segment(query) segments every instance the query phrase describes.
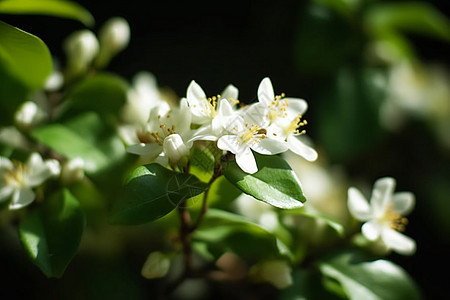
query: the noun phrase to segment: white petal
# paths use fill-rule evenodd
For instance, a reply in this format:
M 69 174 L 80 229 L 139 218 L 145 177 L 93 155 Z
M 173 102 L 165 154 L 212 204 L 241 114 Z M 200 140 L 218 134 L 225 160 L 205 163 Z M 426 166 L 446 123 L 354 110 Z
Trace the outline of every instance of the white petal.
M 218 115 L 224 116 L 228 116 L 233 114 L 233 110 L 232 105 L 227 99 L 220 99 L 218 103 L 217 110 Z
M 53 167 L 49 167 L 46 163 L 44 163 L 41 156 L 37 153 L 33 153 L 30 157 L 27 162 L 27 167 L 30 172 L 24 179 L 27 186 L 32 187 L 39 185 L 47 179 L 53 175 Z
M 139 143 L 139 144 L 132 145 L 128 147 L 127 148 L 127 152 L 143 156 L 149 156 L 151 157 L 156 156 L 162 152 L 163 148 L 163 147 L 155 143 L 147 144 L 143 143 Z
M 231 84 L 227 86 L 221 94 L 221 98 L 227 99 L 231 99 L 236 100 L 238 99 L 238 92 L 239 94 L 238 88 Z
M 235 159 L 236 157 L 236 162 L 243 171 L 250 174 L 256 173 L 258 170 L 257 164 L 253 154 L 249 147 L 244 149 L 244 150 L 236 154 Z
M 284 152 L 288 150 L 288 147 L 286 143 L 282 141 L 275 139 L 269 138 L 265 138 L 251 147 L 253 150 L 261 154 L 271 155 L 278 154 Z
M 258 102 L 250 105 L 246 107 L 246 109 L 242 111 L 242 116 L 244 121 L 243 123 L 255 124 L 262 128 L 266 127 L 268 125 L 268 121 L 267 114 L 269 110 L 268 111 L 267 105 L 263 103 Z
M 395 188 L 395 180 L 389 177 L 385 177 L 377 180 L 374 185 L 372 192 L 371 200 L 371 204 L 374 210 L 374 214 L 377 216 L 381 216 L 385 214 L 386 211 L 389 207 L 389 203 L 391 203 L 391 199 L 393 192 Z
M 229 151 L 233 153 L 233 154 L 237 154 L 243 147 L 243 145 L 239 142 L 240 138 L 238 136 L 234 135 L 225 135 L 220 138 L 217 142 L 217 147 L 220 149 Z
M 4 157 L 0 157 L 0 172 L 4 169 L 10 170 L 14 169 L 14 165 L 13 164 L 8 158 Z
M 300 114 L 303 115 L 306 111 L 308 107 L 308 105 L 306 101 L 302 99 L 296 98 L 284 98 L 284 100 L 289 102 L 289 106 L 287 108 L 288 113 L 292 113 L 296 115 Z
M 407 215 L 413 208 L 415 203 L 415 199 L 414 194 L 413 194 L 409 192 L 398 192 L 400 193 L 396 193 L 392 196 L 393 210 L 402 215 Z
M 207 126 L 203 126 L 195 130 L 190 131 L 183 135 L 183 140 L 187 140 L 186 144 L 189 144 L 195 141 L 200 140 L 215 141 L 219 138 L 214 134 L 211 124 Z
M 258 97 L 259 101 L 267 105 L 268 105 L 273 101 L 275 97 L 273 87 L 271 81 L 268 77 L 265 77 L 261 82 L 258 89 Z
M 190 85 L 188 86 L 187 93 L 187 100 L 190 106 L 197 105 L 201 104 L 202 99 L 206 99 L 206 95 L 202 88 L 195 81 L 191 81 Z
M 295 135 L 289 135 L 287 139 L 288 146 L 290 150 L 298 155 L 302 156 L 304 158 L 309 161 L 314 161 L 317 159 L 318 155 L 316 151 L 312 148 L 309 146 L 305 144 Z
M 363 234 L 367 239 L 372 241 L 377 240 L 381 233 L 381 228 L 380 224 L 375 221 L 370 221 L 365 223 L 364 223 L 361 229 L 361 230 Z
M 416 250 L 416 242 L 411 238 L 397 231 L 390 228 L 385 228 L 382 232 L 382 239 L 386 246 L 392 249 L 400 254 L 407 255 L 412 255 Z
M 7 199 L 13 193 L 14 189 L 14 188 L 8 185 L 3 185 L 5 186 L 0 186 L 0 202 L 1 202 Z
M 348 190 L 348 198 L 347 205 L 350 212 L 352 216 L 361 221 L 367 221 L 373 218 L 373 214 L 370 205 L 366 199 L 359 190 L 351 186 Z
M 35 194 L 31 189 L 27 188 L 23 188 L 16 190 L 13 194 L 12 200 L 9 206 L 11 210 L 19 209 L 28 205 L 32 202 L 33 202 L 35 198 Z

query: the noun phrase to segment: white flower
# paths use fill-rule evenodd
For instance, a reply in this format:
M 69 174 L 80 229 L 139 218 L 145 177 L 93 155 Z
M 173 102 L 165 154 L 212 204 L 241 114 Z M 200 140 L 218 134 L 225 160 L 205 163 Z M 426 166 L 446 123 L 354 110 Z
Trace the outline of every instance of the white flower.
M 252 174 L 258 171 L 258 168 L 252 150 L 262 154 L 277 154 L 287 150 L 285 143 L 279 140 L 267 137 L 266 130 L 255 124 L 250 124 L 244 121 L 243 117 L 236 116 L 226 129 L 231 133 L 221 136 L 216 144 L 218 148 L 232 152 L 235 156 L 236 162 L 244 172 Z
M 288 149 L 309 161 L 313 161 L 317 159 L 317 152 L 312 148 L 300 140 L 300 136 L 305 134 L 305 130 L 300 131 L 299 128 L 307 124 L 306 120 L 302 120 L 302 116 L 306 111 L 308 106 L 306 100 L 295 98 L 287 98 L 282 94 L 276 97 L 270 79 L 266 77 L 261 82 L 258 89 L 258 96 L 259 102 L 247 110 L 248 118 L 253 119 L 259 115 L 263 118 L 261 126 L 265 127 L 267 131 L 267 136 L 287 142 Z
M 102 67 L 106 65 L 114 55 L 123 50 L 129 44 L 130 38 L 130 28 L 128 22 L 123 18 L 119 17 L 115 17 L 108 20 L 101 28 L 99 32 L 100 48 L 100 52 L 97 58 L 96 62 L 97 66 Z
M 185 156 L 192 145 L 191 139 L 192 133 L 190 129 L 191 119 L 191 115 L 185 99 L 182 99 L 180 106 L 167 111 L 163 108 L 161 113 L 161 107 L 155 107 L 151 110 L 149 120 L 145 127 L 136 133 L 140 143 L 129 146 L 126 150 L 131 153 L 154 158 L 161 157 L 157 161 L 163 164 L 168 161 L 171 163 L 176 164 L 181 157 Z
M 26 164 L 22 164 L 21 162 L 11 161 L 8 158 L 0 157 L 0 201 L 11 199 L 9 207 L 11 209 L 19 209 L 28 205 L 35 199 L 35 192 L 31 189 L 41 184 L 47 179 L 60 173 L 59 163 L 53 159 L 44 161 L 38 153 L 33 153 L 29 158 Z
M 394 193 L 395 179 L 387 177 L 376 181 L 374 185 L 371 198 L 369 203 L 361 193 L 360 191 L 352 187 L 348 189 L 348 207 L 351 214 L 358 220 L 365 222 L 362 226 L 362 233 L 370 241 L 380 240 L 389 248 L 401 254 L 409 255 L 414 253 L 416 248 L 416 244 L 414 240 L 401 233 L 405 228 L 408 220 L 402 216 L 411 211 L 415 202 L 414 195 L 408 192 Z

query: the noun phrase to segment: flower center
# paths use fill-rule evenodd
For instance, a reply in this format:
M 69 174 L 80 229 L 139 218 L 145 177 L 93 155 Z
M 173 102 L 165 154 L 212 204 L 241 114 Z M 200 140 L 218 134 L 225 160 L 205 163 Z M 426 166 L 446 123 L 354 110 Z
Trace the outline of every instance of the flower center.
M 386 223 L 390 226 L 389 227 L 395 230 L 402 232 L 404 231 L 406 226 L 408 223 L 408 219 L 400 214 L 396 212 L 391 208 L 393 207 L 389 207 L 385 213 L 380 219 L 381 223 Z
M 295 118 L 290 122 L 288 126 L 284 127 L 284 132 L 285 136 L 289 136 L 291 134 L 305 134 L 306 132 L 306 130 L 304 130 L 300 131 L 299 129 L 304 126 L 308 124 L 309 123 L 305 120 L 302 120 L 302 115 L 300 114 L 298 114 L 296 118 Z
M 266 130 L 262 128 L 259 128 L 257 125 L 253 124 L 249 125 L 249 123 L 245 123 L 246 130 L 240 136 L 240 142 L 244 144 L 247 144 L 252 143 L 252 144 L 256 143 L 265 138 L 266 138 Z
M 27 168 L 22 163 L 15 161 L 13 161 L 14 167 L 13 169 L 7 169 L 3 174 L 2 181 L 7 185 L 15 187 L 19 187 L 24 186 L 24 175 L 27 171 Z
M 216 112 L 217 104 L 221 97 L 221 95 L 216 95 L 218 96 L 213 96 L 206 99 L 204 98 L 201 99 L 204 104 L 203 106 L 202 113 L 211 117 L 212 119 L 216 114 Z
M 286 110 L 289 105 L 289 101 L 285 99 L 282 99 L 286 96 L 283 92 L 281 95 L 275 96 L 275 99 L 270 103 L 268 107 L 269 107 L 268 118 L 270 122 L 273 122 L 280 117 L 283 118 L 287 116 Z
M 168 136 L 175 133 L 175 125 L 172 124 L 170 127 L 163 123 L 161 123 L 158 130 L 154 131 L 140 130 L 137 131 L 137 135 L 138 139 L 141 143 L 149 144 L 150 143 L 157 143 L 158 145 L 163 146 L 164 139 Z M 166 117 L 168 118 L 171 116 L 169 115 Z

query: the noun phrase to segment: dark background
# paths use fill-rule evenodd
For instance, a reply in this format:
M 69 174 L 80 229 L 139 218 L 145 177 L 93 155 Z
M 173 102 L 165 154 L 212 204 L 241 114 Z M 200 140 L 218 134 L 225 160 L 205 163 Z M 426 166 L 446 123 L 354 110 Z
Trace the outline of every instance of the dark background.
M 258 85 L 262 78 L 269 76 L 272 80 L 276 92 L 307 99 L 309 104 L 308 119 L 310 124 L 316 124 L 317 94 L 327 87 L 322 85 L 324 75 L 305 72 L 296 65 L 297 41 L 306 1 L 233 1 L 200 3 L 167 1 L 111 1 L 101 0 L 93 1 L 83 0 L 78 2 L 92 13 L 96 21 L 94 32 L 110 17 L 122 16 L 129 22 L 131 29 L 131 44 L 113 60 L 108 69 L 118 73 L 130 80 L 134 74 L 143 70 L 152 72 L 157 78 L 159 85 L 173 89 L 178 96 L 184 96 L 189 82 L 196 79 L 208 95 L 218 94 L 230 82 L 240 89 L 240 99 L 249 102 L 255 99 Z M 427 204 L 427 199 L 430 195 L 425 190 L 418 188 L 417 183 L 431 181 L 435 172 L 445 174 L 440 178 L 448 178 L 448 160 L 443 163 L 436 161 L 434 142 L 419 124 L 412 124 L 410 129 L 403 135 L 388 138 L 388 142 L 392 147 L 388 156 L 402 158 L 398 161 L 388 161 L 388 165 L 381 167 L 375 162 L 387 153 L 369 153 L 366 157 L 371 159 L 361 166 L 360 160 L 351 161 L 346 165 L 349 175 L 373 181 L 381 176 L 389 175 L 397 178 L 399 182 L 398 190 L 409 190 L 416 194 L 417 208 L 411 216 L 407 234 L 417 240 L 418 253 L 412 257 L 402 257 L 394 254 L 390 257 L 408 271 L 418 283 L 427 299 L 442 299 L 448 293 L 446 272 L 448 265 L 449 240 L 447 236 L 448 230 L 441 231 Z M 43 16 L 11 16 L 1 15 L 1 20 L 19 27 L 42 38 L 56 57 L 64 61 L 61 41 L 73 31 L 84 27 L 75 21 Z M 450 67 L 449 44 L 435 39 L 416 35 L 409 35 L 424 62 L 438 62 Z M 450 12 L 448 0 L 427 0 L 448 16 Z M 313 126 L 309 126 L 308 133 L 314 141 L 316 133 Z M 335 51 L 336 45 L 329 45 L 323 52 Z M 17 275 L 18 281 L 21 276 L 19 271 Z

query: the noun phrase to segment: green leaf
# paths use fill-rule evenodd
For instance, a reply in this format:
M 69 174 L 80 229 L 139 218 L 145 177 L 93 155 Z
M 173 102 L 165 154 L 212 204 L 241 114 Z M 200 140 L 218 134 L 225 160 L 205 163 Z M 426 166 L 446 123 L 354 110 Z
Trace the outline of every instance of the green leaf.
M 116 117 L 127 99 L 127 94 L 128 86 L 125 80 L 115 74 L 105 73 L 99 73 L 94 76 L 86 78 L 77 85 L 70 91 L 62 110 L 60 118 L 69 118 L 76 114 L 83 112 L 92 111 L 96 112 L 103 117 L 112 116 Z
M 19 226 L 19 231 L 21 240 L 32 261 L 41 269 L 46 276 L 51 277 L 61 277 L 69 263 L 76 254 L 82 235 L 85 223 L 84 216 L 81 210 L 78 202 L 68 190 L 61 190 L 48 199 L 36 210 L 27 215 L 21 222 Z
M 85 138 L 62 124 L 53 124 L 38 128 L 32 131 L 32 136 L 60 154 L 65 156 L 70 159 L 73 159 L 79 157 L 83 159 L 85 164 L 85 170 L 88 172 L 94 172 L 108 165 L 109 161 L 109 157 L 93 145 Z
M 193 237 L 196 243 L 205 244 L 203 252 L 213 256 L 217 258 L 225 252 L 230 251 L 235 253 L 244 258 L 252 259 L 256 259 L 283 257 L 291 257 L 292 255 L 287 247 L 272 233 L 255 223 L 240 215 L 217 209 L 210 208 L 204 218 L 199 228 L 194 232 Z
M 0 13 L 13 14 L 29 14 L 46 15 L 77 20 L 89 27 L 94 26 L 94 18 L 85 8 L 74 2 L 59 0 L 4 0 L 0 2 Z
M 176 208 L 182 202 L 203 192 L 207 189 L 208 185 L 202 182 L 196 177 L 190 174 L 178 173 L 165 168 L 156 163 L 138 167 L 134 170 L 126 181 L 124 187 L 117 200 L 113 208 L 111 220 L 113 223 L 128 224 L 140 224 L 152 221 L 160 218 L 166 215 Z
M 283 212 L 286 215 L 300 215 L 313 219 L 319 220 L 324 222 L 331 228 L 341 237 L 343 237 L 345 233 L 345 230 L 344 225 L 333 219 L 310 207 L 309 206 L 306 210 L 306 206 L 301 208 L 292 210 L 287 210 Z
M 323 275 L 333 279 L 340 283 L 350 299 L 372 299 L 376 300 L 389 299 L 421 299 L 421 294 L 418 288 L 408 274 L 399 266 L 387 260 L 382 259 L 372 260 L 367 260 L 360 254 L 356 252 L 343 252 L 321 261 L 319 267 Z
M 365 19 L 367 28 L 374 33 L 379 34 L 388 31 L 396 31 L 403 30 L 411 32 L 423 34 L 443 39 L 450 42 L 450 21 L 446 16 L 430 4 L 425 2 L 411 1 L 412 2 L 394 3 L 381 3 L 374 5 L 369 8 Z
M 260 200 L 276 207 L 288 209 L 301 207 L 306 200 L 303 194 L 298 178 L 286 162 L 281 157 L 277 156 L 262 155 L 254 152 L 258 167 L 258 172 L 252 174 L 248 174 L 241 170 L 235 161 L 228 161 L 223 163 L 223 172 L 226 178 L 233 184 L 244 192 Z
M 5 23 L 0 21 L 0 65 L 13 77 L 15 77 L 31 89 L 35 90 L 41 88 L 52 71 L 52 64 L 51 55 L 47 47 L 42 40 L 35 36 Z
M 98 174 L 105 171 L 110 171 L 111 167 L 115 166 L 126 158 L 126 152 L 125 147 L 119 136 L 101 119 L 99 115 L 93 112 L 88 112 L 72 118 L 63 124 L 52 124 L 39 127 L 32 131 L 32 136 L 44 144 L 60 154 L 70 159 L 79 157 L 83 159 L 85 163 L 85 170 L 90 174 Z M 113 174 L 108 174 L 109 180 Z

